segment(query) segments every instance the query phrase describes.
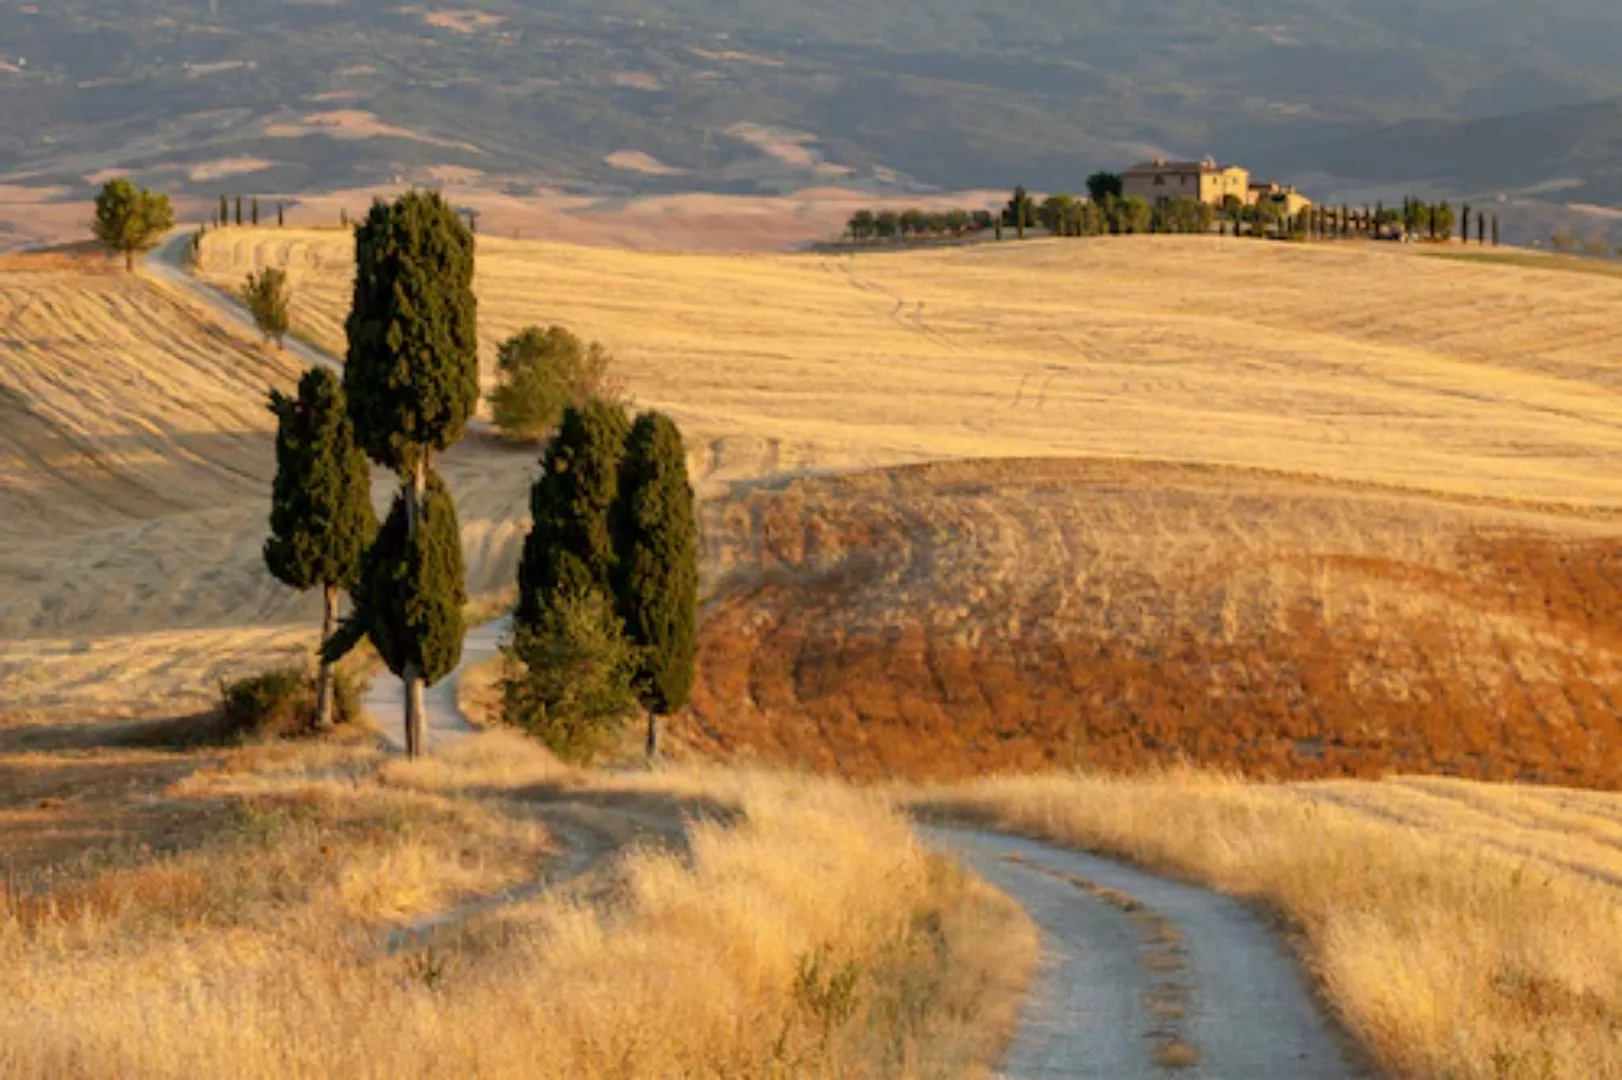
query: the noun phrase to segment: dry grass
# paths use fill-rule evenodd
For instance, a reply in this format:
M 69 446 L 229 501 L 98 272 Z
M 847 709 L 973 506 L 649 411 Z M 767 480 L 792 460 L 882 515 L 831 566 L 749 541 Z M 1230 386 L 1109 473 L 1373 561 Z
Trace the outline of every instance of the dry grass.
M 1622 798 L 1566 790 L 1502 787 L 1438 780 L 1259 786 L 1188 771 L 1129 779 L 1062 777 L 989 780 L 953 789 L 927 790 L 915 800 L 918 806 L 1130 859 L 1268 904 L 1300 932 L 1305 959 L 1335 1011 L 1392 1075 L 1491 1080 L 1557 1080 L 1622 1075 Z
M 48 895 L 23 887 L 0 907 L 0 1074 L 18 1078 L 84 1075 L 183 1077 L 211 1074 L 228 1061 L 235 1077 L 424 1076 L 626 1077 L 743 1075 L 945 1077 L 985 1068 L 1011 1027 L 1019 990 L 1035 959 L 1035 932 L 1012 905 L 924 852 L 883 800 L 822 783 L 724 773 L 596 779 L 568 771 L 522 742 L 491 734 L 427 763 L 383 762 L 372 752 L 314 747 L 247 749 L 164 789 L 164 799 L 218 804 L 214 827 L 169 856 L 138 850 L 112 868 L 90 864 L 52 878 Z M 638 807 L 676 822 L 683 807 L 695 812 L 676 846 L 624 850 L 572 890 L 518 895 L 507 904 L 457 908 L 458 903 L 534 879 L 580 821 Z M 388 948 L 389 930 L 448 909 L 461 915 L 431 934 Z
M 694 443 L 699 475 L 748 477 L 810 467 L 881 465 L 935 458 L 1075 456 L 1137 457 L 1258 467 L 1455 493 L 1609 506 L 1621 505 L 1616 308 L 1622 284 L 1604 278 L 1530 274 L 1367 247 L 1336 249 L 1171 238 L 997 246 L 849 257 L 663 255 L 519 242 L 480 237 L 480 325 L 487 363 L 499 341 L 526 323 L 558 321 L 611 347 L 635 396 L 674 413 Z M 332 233 L 226 230 L 206 242 L 202 273 L 231 284 L 249 269 L 273 262 L 290 270 L 297 330 L 341 352 L 352 262 L 346 238 Z

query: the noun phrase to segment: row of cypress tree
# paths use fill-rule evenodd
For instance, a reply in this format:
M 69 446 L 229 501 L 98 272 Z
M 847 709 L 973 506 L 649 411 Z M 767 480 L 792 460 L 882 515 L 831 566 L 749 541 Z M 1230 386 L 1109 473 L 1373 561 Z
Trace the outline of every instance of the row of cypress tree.
M 521 559 L 512 656 L 533 670 L 548 635 L 556 634 L 574 612 L 588 619 L 606 607 L 632 647 L 629 669 L 630 688 L 648 715 L 648 756 L 658 754 L 658 717 L 679 709 L 688 702 L 694 676 L 698 577 L 696 514 L 684 447 L 677 425 L 661 412 L 644 412 L 632 423 L 620 406 L 596 399 L 580 408 L 569 407 L 543 458 L 541 474 L 531 492 L 532 527 Z M 508 710 L 559 704 L 527 693 L 522 682 L 508 681 Z M 560 737 L 564 741 L 588 742 L 590 730 Z
M 278 418 L 277 463 L 266 564 L 276 577 L 298 590 L 322 588 L 325 603 L 317 724 L 325 726 L 332 715 L 331 666 L 366 638 L 404 686 L 407 752 L 416 757 L 428 749 L 423 692 L 458 667 L 464 638 L 465 568 L 455 502 L 432 461 L 462 437 L 478 401 L 474 237 L 437 193 L 410 192 L 391 204 L 378 201 L 356 231 L 356 272 L 342 385 L 331 371 L 313 370 L 302 379 L 296 399 L 272 392 L 271 407 Z M 515 645 L 540 631 L 547 613 L 565 601 L 593 595 L 609 600 L 635 650 L 635 693 L 652 715 L 684 705 L 693 679 L 697 577 L 695 516 L 680 434 L 668 417 L 647 412 L 632 425 L 619 407 L 595 402 L 569 412 L 548 450 L 531 498 L 535 523 L 524 550 Z M 371 504 L 368 459 L 394 472 L 400 483 L 389 514 L 379 529 Z M 338 591 L 350 590 L 354 610 L 337 626 Z

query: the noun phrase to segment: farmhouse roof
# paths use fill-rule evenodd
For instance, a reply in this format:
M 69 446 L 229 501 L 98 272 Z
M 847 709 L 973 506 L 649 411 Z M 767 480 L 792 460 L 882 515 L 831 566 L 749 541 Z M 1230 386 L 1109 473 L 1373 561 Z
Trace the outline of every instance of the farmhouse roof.
M 1210 157 L 1202 161 L 1172 161 L 1162 158 L 1154 161 L 1141 163 L 1127 170 L 1124 176 L 1143 176 L 1167 174 L 1219 174 L 1225 169 Z

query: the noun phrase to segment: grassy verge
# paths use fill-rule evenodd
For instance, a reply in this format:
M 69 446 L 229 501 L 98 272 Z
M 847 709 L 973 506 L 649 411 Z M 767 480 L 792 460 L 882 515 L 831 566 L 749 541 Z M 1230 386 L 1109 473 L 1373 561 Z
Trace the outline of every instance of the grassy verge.
M 1063 777 L 993 780 L 916 795 L 915 807 L 1122 857 L 1268 904 L 1299 932 L 1306 962 L 1349 1029 L 1391 1075 L 1489 1080 L 1622 1076 L 1622 892 L 1607 867 L 1622 833 L 1616 797 L 1430 781 L 1431 790 L 1392 784 L 1261 786 L 1191 772 L 1130 779 Z
M 923 850 L 883 799 L 825 782 L 703 771 L 615 778 L 563 769 L 515 737 L 480 735 L 441 758 L 412 764 L 358 749 L 289 744 L 240 748 L 167 790 L 164 798 L 209 800 L 226 808 L 205 841 L 171 855 L 146 850 L 119 867 L 84 866 L 72 878 L 45 877 L 0 899 L 0 1074 L 12 1079 L 90 1075 L 185 1077 L 214 1074 L 227 1061 L 234 1077 L 347 1077 L 960 1076 L 985 1070 L 1013 1025 L 1020 989 L 1036 958 L 1035 931 L 1009 902 Z M 577 885 L 491 906 L 445 928 L 427 945 L 390 949 L 389 930 L 537 876 L 559 846 L 552 815 L 595 821 L 630 806 L 651 822 L 700 806 L 673 846 L 625 846 Z

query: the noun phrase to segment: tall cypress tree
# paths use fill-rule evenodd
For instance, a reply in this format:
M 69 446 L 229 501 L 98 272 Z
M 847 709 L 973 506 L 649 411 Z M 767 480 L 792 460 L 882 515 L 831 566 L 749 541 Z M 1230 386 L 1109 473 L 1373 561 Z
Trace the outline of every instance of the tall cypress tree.
M 1498 215 L 1494 214 L 1492 218 L 1491 228 L 1492 240 L 1492 246 L 1497 247 L 1500 243 L 1500 227 Z
M 618 607 L 630 640 L 639 647 L 638 694 L 648 714 L 648 753 L 651 760 L 658 755 L 658 716 L 681 709 L 689 699 L 694 678 L 698 579 L 698 536 L 693 491 L 689 481 L 685 451 L 679 429 L 670 418 L 656 411 L 639 416 L 628 438 L 621 470 L 619 502 L 614 518 L 618 560 L 614 576 Z
M 222 227 L 226 226 L 229 222 L 229 210 L 227 196 L 221 193 L 219 203 L 218 220 L 217 224 Z
M 619 495 L 621 468 L 630 425 L 622 408 L 595 399 L 582 408 L 569 406 L 542 460 L 542 473 L 531 490 L 532 527 L 524 547 L 519 569 L 519 595 L 515 618 L 520 628 L 539 626 L 546 611 L 558 596 L 596 589 L 612 596 L 616 558 L 614 514 Z
M 366 456 L 356 445 L 341 386 L 333 372 L 317 368 L 305 374 L 294 398 L 272 390 L 269 407 L 278 418 L 276 449 L 278 467 L 273 487 L 271 533 L 262 550 L 267 567 L 274 576 L 299 592 L 320 586 L 324 597 L 323 648 L 333 638 L 338 618 L 338 590 L 356 585 L 362 556 L 378 528 L 370 497 L 370 477 Z M 317 727 L 330 726 L 332 713 L 332 664 L 323 657 L 318 684 Z
M 375 201 L 365 222 L 356 229 L 356 267 L 352 308 L 346 324 L 349 345 L 344 384 L 358 442 L 374 461 L 398 473 L 403 483 L 396 505 L 401 535 L 390 546 L 378 543 L 371 580 L 392 582 L 400 593 L 384 597 L 374 589 L 363 628 L 406 687 L 407 749 L 413 757 L 427 749 L 423 689 L 455 668 L 463 638 L 464 568 L 459 537 L 449 536 L 456 515 L 442 484 L 430 490 L 431 457 L 459 440 L 479 400 L 475 301 L 472 289 L 475 243 L 458 216 L 438 194 L 410 191 L 391 204 Z M 423 527 L 440 530 L 439 539 L 418 535 Z M 395 569 L 384 571 L 379 560 L 392 560 Z
M 243 224 L 242 204 L 242 199 L 239 194 L 235 199 L 234 210 L 235 208 L 235 225 L 240 226 Z
M 259 201 L 256 196 L 251 199 L 251 224 L 256 227 L 259 225 Z

